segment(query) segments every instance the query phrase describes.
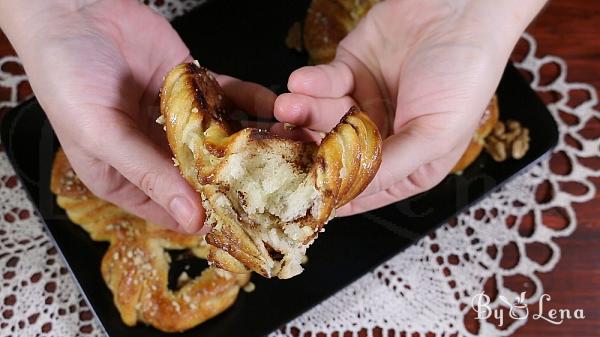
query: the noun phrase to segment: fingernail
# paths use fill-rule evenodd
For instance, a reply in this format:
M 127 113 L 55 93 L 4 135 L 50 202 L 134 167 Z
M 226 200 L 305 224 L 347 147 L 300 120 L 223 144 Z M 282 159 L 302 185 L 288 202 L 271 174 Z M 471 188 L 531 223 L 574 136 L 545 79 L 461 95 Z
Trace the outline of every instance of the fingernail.
M 183 197 L 178 196 L 173 198 L 169 205 L 170 210 L 171 214 L 186 231 L 190 232 L 194 232 L 193 226 L 192 222 L 194 214 L 194 207 L 187 199 Z

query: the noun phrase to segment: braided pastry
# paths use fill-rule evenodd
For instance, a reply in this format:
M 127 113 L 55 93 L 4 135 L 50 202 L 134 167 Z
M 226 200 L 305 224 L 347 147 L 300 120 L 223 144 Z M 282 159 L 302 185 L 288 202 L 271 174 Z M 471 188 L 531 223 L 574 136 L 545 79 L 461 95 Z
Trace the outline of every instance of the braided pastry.
M 56 154 L 53 166 L 51 181 L 51 191 L 57 195 L 57 202 L 66 212 L 71 221 L 83 227 L 95 241 L 108 241 L 110 245 L 102 260 L 101 271 L 105 282 L 113 294 L 115 304 L 125 324 L 131 326 L 140 321 L 166 332 L 184 331 L 197 325 L 222 312 L 234 303 L 241 286 L 248 282 L 250 273 L 234 274 L 212 267 L 205 270 L 197 277 L 188 281 L 176 291 L 168 290 L 169 257 L 165 249 L 188 249 L 197 257 L 207 259 L 208 247 L 202 236 L 186 235 L 163 229 L 128 213 L 116 206 L 94 196 L 81 182 L 74 173 L 63 151 L 59 150 Z
M 168 74 L 161 90 L 161 109 L 169 143 L 183 176 L 202 196 L 208 223 L 212 228 L 206 238 L 211 247 L 208 259 L 221 268 L 234 272 L 243 272 L 248 268 L 266 277 L 290 278 L 302 272 L 301 262 L 307 249 L 327 221 L 333 216 L 335 208 L 342 206 L 360 193 L 374 177 L 381 160 L 381 139 L 376 127 L 365 113 L 354 107 L 342 118 L 340 122 L 322 141 L 320 146 L 281 138 L 264 130 L 247 128 L 236 132 L 226 120 L 230 107 L 217 81 L 203 68 L 193 63 L 179 65 Z

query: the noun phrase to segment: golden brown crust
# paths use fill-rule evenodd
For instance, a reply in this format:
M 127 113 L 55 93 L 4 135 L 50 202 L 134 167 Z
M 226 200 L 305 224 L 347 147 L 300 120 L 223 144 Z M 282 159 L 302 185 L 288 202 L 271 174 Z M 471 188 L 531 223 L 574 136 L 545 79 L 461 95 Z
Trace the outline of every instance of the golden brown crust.
M 56 152 L 52 170 L 52 176 L 50 189 L 54 194 L 71 197 L 91 196 L 89 191 L 76 175 L 67 160 L 65 153 L 60 149 Z
M 358 172 L 356 181 L 349 185 L 348 191 L 340 195 L 345 197 L 337 201 L 336 207 L 339 208 L 353 199 L 363 191 L 374 177 L 381 163 L 381 153 L 382 149 L 381 144 L 376 144 L 373 142 L 380 142 L 380 136 L 375 125 L 365 114 L 354 106 L 345 117 L 347 123 L 352 126 L 358 137 L 359 145 L 361 154 Z
M 362 17 L 364 17 L 371 7 L 381 0 L 313 0 L 308 10 L 305 20 L 303 37 L 306 50 L 309 54 L 312 63 L 317 64 L 328 63 L 334 59 L 339 42 L 356 26 Z
M 131 326 L 140 321 L 166 332 L 184 331 L 201 323 L 227 309 L 235 300 L 240 289 L 249 279 L 249 273 L 233 274 L 210 267 L 175 291 L 168 290 L 169 260 L 165 249 L 188 249 L 199 258 L 208 259 L 209 249 L 202 236 L 186 235 L 163 229 L 126 212 L 118 207 L 94 196 L 77 178 L 71 168 L 63 151 L 59 150 L 55 156 L 51 179 L 51 189 L 57 196 L 57 203 L 65 210 L 71 221 L 83 227 L 95 241 L 109 241 L 110 245 L 102 260 L 101 267 L 102 277 L 113 294 L 114 301 L 124 323 Z
M 342 118 L 340 122 L 323 140 L 317 149 L 314 145 L 281 138 L 264 130 L 248 128 L 233 133 L 227 124 L 228 103 L 216 80 L 203 68 L 193 64 L 182 64 L 173 69 L 167 76 L 161 91 L 161 110 L 165 123 L 168 140 L 183 175 L 191 185 L 201 192 L 207 215 L 207 223 L 213 227 L 207 237 L 207 242 L 217 248 L 209 253 L 209 260 L 222 268 L 239 273 L 242 265 L 266 277 L 289 278 L 301 272 L 300 257 L 315 238 L 322 227 L 330 218 L 335 208 L 341 206 L 359 194 L 373 178 L 381 162 L 381 139 L 376 127 L 365 113 L 354 107 Z M 240 167 L 240 163 L 235 162 L 241 154 L 252 157 L 272 155 L 288 164 L 302 180 L 282 198 L 290 198 L 297 189 L 314 190 L 310 195 L 312 206 L 284 220 L 280 219 L 281 214 L 275 214 L 264 211 L 249 215 L 244 194 L 235 190 L 231 182 L 226 181 L 232 167 Z
M 452 169 L 450 173 L 457 173 L 462 171 L 470 165 L 479 155 L 483 149 L 485 138 L 492 132 L 494 125 L 498 122 L 499 116 L 499 108 L 497 96 L 494 95 L 484 113 L 480 122 L 479 126 L 475 132 L 467 148 L 461 157 Z

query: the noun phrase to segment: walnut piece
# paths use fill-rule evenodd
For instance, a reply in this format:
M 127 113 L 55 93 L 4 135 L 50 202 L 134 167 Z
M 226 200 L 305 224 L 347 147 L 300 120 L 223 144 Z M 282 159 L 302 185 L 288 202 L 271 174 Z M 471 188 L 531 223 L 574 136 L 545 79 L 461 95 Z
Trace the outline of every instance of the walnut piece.
M 517 120 L 508 120 L 505 122 L 499 121 L 496 123 L 492 132 L 485 140 L 485 148 L 487 153 L 490 154 L 495 161 L 500 162 L 504 161 L 510 158 L 517 159 L 523 158 L 529 149 L 529 143 L 530 139 L 529 134 L 529 129 L 524 127 Z

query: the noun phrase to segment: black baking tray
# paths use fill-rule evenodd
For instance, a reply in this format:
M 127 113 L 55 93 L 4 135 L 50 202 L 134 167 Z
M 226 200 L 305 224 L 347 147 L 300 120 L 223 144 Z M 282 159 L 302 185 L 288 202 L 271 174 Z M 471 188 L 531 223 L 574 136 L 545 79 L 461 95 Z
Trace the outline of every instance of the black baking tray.
M 264 336 L 314 306 L 407 247 L 452 217 L 514 177 L 548 153 L 557 144 L 558 134 L 554 120 L 544 105 L 513 66 L 507 65 L 498 90 L 501 119 L 516 118 L 531 130 L 530 150 L 523 159 L 496 163 L 486 154 L 482 154 L 461 176 L 451 175 L 430 191 L 401 202 L 365 214 L 333 220 L 308 251 L 309 261 L 304 272 L 291 280 L 267 280 L 255 275 L 256 290 L 251 293 L 241 293 L 235 304 L 221 315 L 195 328 L 175 336 L 238 337 Z M 294 21 L 302 21 L 308 6 L 308 0 L 288 0 L 248 1 L 221 0 L 210 2 L 175 21 L 174 25 L 199 61 L 213 70 L 263 84 L 278 92 L 284 92 L 289 72 L 306 64 L 307 55 L 287 49 L 284 42 L 287 31 Z M 49 176 L 54 152 L 59 145 L 43 112 L 36 100 L 32 99 L 6 114 L 1 127 L 2 142 L 20 179 L 45 221 L 46 226 L 99 321 L 109 336 L 161 336 L 166 334 L 146 326 L 127 327 L 122 322 L 112 300 L 112 295 L 102 280 L 99 266 L 107 245 L 92 241 L 84 231 L 70 222 L 57 206 L 49 189 Z

